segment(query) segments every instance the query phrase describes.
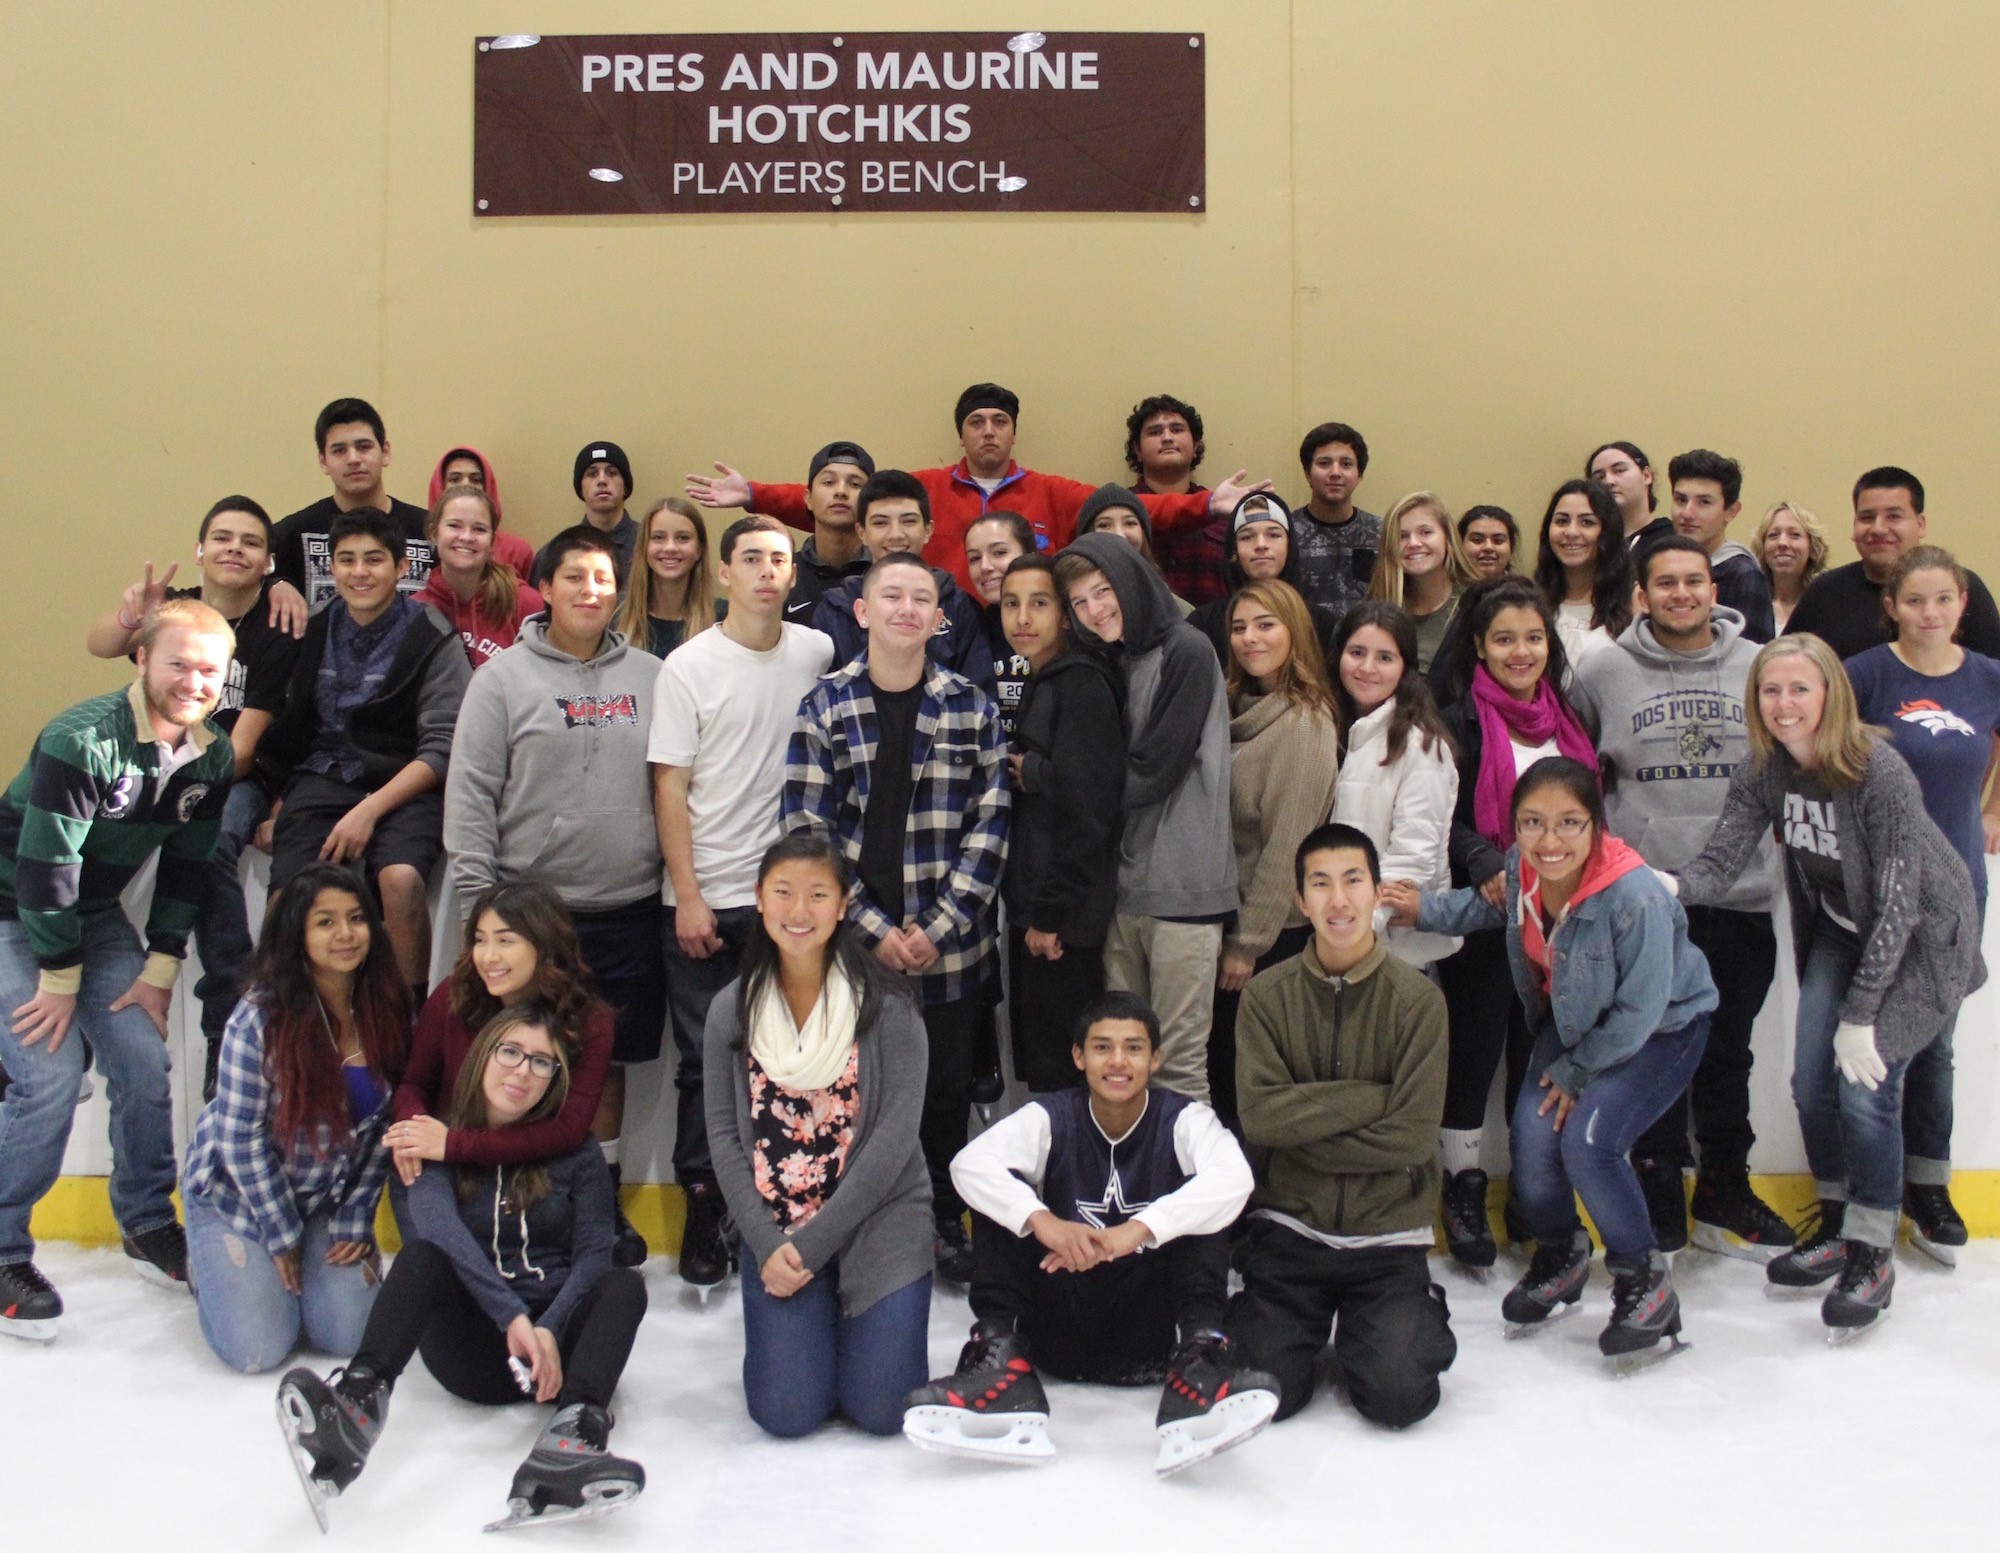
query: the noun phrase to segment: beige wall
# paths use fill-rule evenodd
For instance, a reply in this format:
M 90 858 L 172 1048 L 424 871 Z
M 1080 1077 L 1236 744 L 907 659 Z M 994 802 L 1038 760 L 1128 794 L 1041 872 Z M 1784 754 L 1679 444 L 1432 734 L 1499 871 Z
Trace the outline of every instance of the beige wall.
M 537 536 L 570 516 L 569 459 L 590 436 L 622 440 L 649 499 L 713 456 L 785 478 L 827 437 L 857 436 L 887 462 L 951 457 L 949 404 L 964 382 L 993 376 L 1022 392 L 1026 460 L 1093 479 L 1117 475 L 1122 413 L 1141 394 L 1167 388 L 1200 403 L 1210 423 L 1210 470 L 1248 463 L 1299 494 L 1292 451 L 1304 426 L 1335 414 L 1361 425 L 1376 450 L 1366 501 L 1429 484 L 1457 505 L 1497 498 L 1528 519 L 1595 441 L 1629 435 L 1657 457 L 1705 443 L 1744 459 L 1747 510 L 1790 495 L 1844 526 L 1847 484 L 1867 463 L 1906 461 L 1930 482 L 1936 533 L 1994 576 L 2000 545 L 1978 517 L 2000 360 L 1988 275 L 2000 228 L 1989 186 L 2000 111 L 1985 74 L 2000 50 L 2000 11 L 1982 4 L 1512 4 L 1233 0 L 1228 6 L 1072 0 L 1063 26 L 1203 29 L 1209 36 L 1209 214 L 1200 218 L 734 217 L 474 223 L 469 208 L 472 37 L 483 31 L 774 30 L 800 21 L 794 3 L 354 3 L 328 15 L 305 7 L 104 3 L 14 8 L 0 81 L 4 373 L 0 477 L 18 607 L 0 616 L 0 692 L 10 770 L 43 717 L 119 675 L 81 657 L 82 628 L 146 558 L 188 558 L 195 519 L 214 496 L 242 488 L 282 513 L 323 493 L 308 434 L 316 408 L 341 392 L 374 397 L 390 420 L 393 492 L 417 500 L 437 451 L 468 439 L 496 458 L 512 523 Z M 821 14 L 847 30 L 971 26 L 970 8 L 908 0 L 850 0 Z

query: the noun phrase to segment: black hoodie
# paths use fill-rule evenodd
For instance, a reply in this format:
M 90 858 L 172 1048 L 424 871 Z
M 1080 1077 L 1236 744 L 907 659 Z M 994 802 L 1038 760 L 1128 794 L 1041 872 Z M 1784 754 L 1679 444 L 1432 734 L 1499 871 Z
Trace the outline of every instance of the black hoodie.
M 1002 892 L 1011 921 L 1036 931 L 1057 933 L 1064 943 L 1087 948 L 1102 946 L 1115 905 L 1126 751 L 1122 677 L 1098 654 L 1071 649 L 1027 679 L 1015 720 L 1012 743 L 1023 756 L 1021 784 L 1016 788 Z
M 1209 638 L 1226 672 L 1229 664 L 1229 602 L 1247 580 L 1237 557 L 1232 512 L 1231 519 L 1232 530 L 1224 567 L 1226 590 L 1223 596 L 1195 610 L 1189 621 Z M 1342 617 L 1328 606 L 1312 603 L 1307 599 L 1330 675 L 1338 672 L 1331 660 L 1332 645 Z M 1278 576 L 1306 598 L 1298 573 L 1297 553 L 1288 542 L 1286 562 Z M 1267 501 L 1281 514 L 1286 509 L 1268 494 L 1259 494 L 1256 499 Z

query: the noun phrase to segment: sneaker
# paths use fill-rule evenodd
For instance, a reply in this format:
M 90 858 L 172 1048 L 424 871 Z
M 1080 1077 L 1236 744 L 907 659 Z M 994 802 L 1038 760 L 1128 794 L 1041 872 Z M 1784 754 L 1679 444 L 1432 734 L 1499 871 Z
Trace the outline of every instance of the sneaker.
M 640 1266 L 647 1260 L 649 1249 L 644 1239 L 629 1222 L 622 1207 L 622 1174 L 620 1166 L 611 1166 L 610 1171 L 614 1193 L 614 1241 L 612 1260 L 615 1266 L 630 1268 Z
M 1217 1328 L 1197 1328 L 1183 1340 L 1170 1361 L 1155 1421 L 1161 1444 L 1155 1463 L 1156 1474 L 1169 1475 L 1246 1441 L 1268 1424 L 1279 1406 L 1280 1388 L 1275 1376 L 1237 1364 L 1230 1338 Z
M 719 1186 L 715 1182 L 697 1181 L 685 1187 L 686 1213 L 678 1265 L 679 1276 L 684 1282 L 699 1288 L 712 1287 L 724 1281 L 732 1270 L 733 1260 L 726 1231 L 727 1215 Z
M 134 1260 L 141 1276 L 164 1287 L 187 1289 L 187 1250 L 184 1230 L 178 1222 L 170 1222 L 137 1235 L 125 1235 L 122 1242 L 125 1254 Z
M 1694 1244 L 1713 1253 L 1766 1263 L 1797 1243 L 1793 1228 L 1751 1189 L 1746 1169 L 1698 1173 L 1691 1206 Z
M 1774 1287 L 1790 1289 L 1812 1289 L 1840 1276 L 1845 1265 L 1849 1243 L 1842 1236 L 1845 1202 L 1822 1200 L 1799 1230 L 1795 1248 L 1779 1255 L 1766 1265 L 1767 1281 Z
M 1525 1276 L 1504 1296 L 1502 1313 L 1512 1336 L 1542 1323 L 1566 1305 L 1575 1306 L 1588 1280 L 1592 1255 L 1589 1235 L 1579 1229 L 1569 1243 L 1538 1243 Z
M 1048 1401 L 1023 1341 L 1009 1323 L 987 1320 L 975 1324 L 953 1373 L 913 1390 L 905 1399 L 904 1434 L 918 1446 L 951 1454 L 1032 1464 L 1052 1459 L 1056 1451 L 1047 1436 Z
M 1488 1178 L 1483 1170 L 1474 1168 L 1446 1175 L 1441 1194 L 1441 1210 L 1447 1245 L 1452 1257 L 1464 1267 L 1478 1269 L 1491 1268 L 1497 1259 L 1497 1248 L 1492 1232 L 1487 1210 Z
M 1831 1329 L 1830 1340 L 1836 1340 L 1872 1325 L 1885 1315 L 1891 1302 L 1894 1280 L 1892 1249 L 1849 1240 L 1838 1284 L 1826 1295 L 1821 1308 L 1822 1322 Z
M 934 1246 L 937 1274 L 948 1281 L 964 1286 L 970 1286 L 974 1271 L 974 1256 L 962 1219 L 955 1217 L 937 1220 Z
M 55 1338 L 57 1319 L 63 1314 L 63 1304 L 59 1294 L 32 1261 L 0 1265 L 0 1333 L 31 1341 L 46 1342 Z
M 1631 1161 L 1644 1196 L 1657 1250 L 1670 1254 L 1684 1249 L 1688 1241 L 1688 1204 L 1682 1168 L 1673 1162 L 1654 1158 L 1636 1158 Z
M 1922 1185 L 1913 1183 L 1905 1186 L 1904 1212 L 1909 1221 L 1912 1244 L 1946 1266 L 1956 1266 L 1956 1249 L 1967 1244 L 1968 1230 L 1945 1185 Z

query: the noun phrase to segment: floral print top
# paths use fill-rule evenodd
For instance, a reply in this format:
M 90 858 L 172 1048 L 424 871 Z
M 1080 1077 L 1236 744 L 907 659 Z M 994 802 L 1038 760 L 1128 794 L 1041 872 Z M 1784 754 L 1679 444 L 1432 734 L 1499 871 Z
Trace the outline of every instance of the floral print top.
M 793 1230 L 808 1222 L 824 1205 L 836 1187 L 852 1145 L 859 1108 L 857 1048 L 851 1051 L 843 1072 L 831 1087 L 809 1091 L 791 1091 L 768 1077 L 754 1055 L 749 1055 L 749 1099 L 754 1145 L 751 1162 L 756 1189 L 772 1207 L 780 1229 Z

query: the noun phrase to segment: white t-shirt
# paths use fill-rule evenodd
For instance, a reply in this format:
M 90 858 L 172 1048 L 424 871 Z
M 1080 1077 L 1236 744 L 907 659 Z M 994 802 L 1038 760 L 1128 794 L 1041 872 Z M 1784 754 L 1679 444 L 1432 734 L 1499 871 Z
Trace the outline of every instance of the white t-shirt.
M 1613 639 L 1605 628 L 1591 625 L 1594 610 L 1592 604 L 1563 602 L 1558 608 L 1557 631 L 1572 671 L 1585 659 L 1611 643 Z
M 731 640 L 721 626 L 699 633 L 663 661 L 657 680 L 647 757 L 652 764 L 691 768 L 688 797 L 696 876 L 705 902 L 713 909 L 752 905 L 759 861 L 780 832 L 779 813 L 788 745 L 802 700 L 831 665 L 834 645 L 825 633 L 786 622 L 777 647 L 757 653 Z M 666 903 L 675 904 L 671 872 L 663 887 Z
M 1515 760 L 1517 781 L 1532 766 L 1541 759 L 1559 756 L 1561 752 L 1557 743 L 1553 740 L 1531 746 L 1525 746 L 1510 739 L 1509 743 Z

